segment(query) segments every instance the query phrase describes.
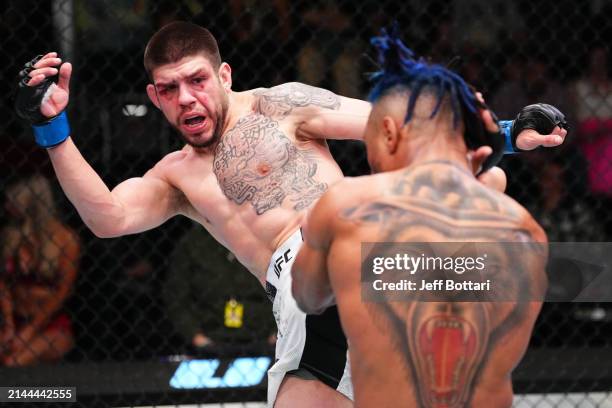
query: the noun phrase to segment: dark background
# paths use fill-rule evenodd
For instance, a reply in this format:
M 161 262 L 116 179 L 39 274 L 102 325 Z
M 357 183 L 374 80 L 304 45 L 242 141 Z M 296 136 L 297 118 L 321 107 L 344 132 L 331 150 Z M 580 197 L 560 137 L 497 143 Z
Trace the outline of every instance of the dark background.
M 127 238 L 97 240 L 85 227 L 60 190 L 45 152 L 34 145 L 30 129 L 14 115 L 11 98 L 19 69 L 33 56 L 55 49 L 74 64 L 69 112 L 75 143 L 109 186 L 143 173 L 167 152 L 181 145 L 146 97 L 142 55 L 149 36 L 165 23 L 176 19 L 193 21 L 208 27 L 218 38 L 223 58 L 232 65 L 235 91 L 299 80 L 352 97 L 365 98 L 368 86 L 366 73 L 376 70 L 369 38 L 396 18 L 406 43 L 420 54 L 444 64 L 459 56 L 454 68 L 481 90 L 490 106 L 503 119 L 512 119 L 523 105 L 544 101 L 562 108 L 572 126 L 564 146 L 505 157 L 502 165 L 509 177 L 508 193 L 529 209 L 546 230 L 551 242 L 611 241 L 612 230 L 612 89 L 609 46 L 612 42 L 612 1 L 603 1 L 401 0 L 360 1 L 218 0 L 153 1 L 149 0 L 81 0 L 67 1 L 8 0 L 0 8 L 0 157 L 0 189 L 27 174 L 42 173 L 51 177 L 62 219 L 77 231 L 83 244 L 78 280 L 66 308 L 72 320 L 76 338 L 75 348 L 65 356 L 63 365 L 120 362 L 159 361 L 171 355 L 197 354 L 178 333 L 164 298 L 164 287 L 174 267 L 172 255 L 181 239 L 194 225 L 179 217 L 152 231 Z M 611 347 L 612 308 L 609 304 L 546 303 L 536 326 L 529 351 L 552 354 L 559 370 L 570 369 L 570 355 L 598 355 Z M 610 379 L 609 368 L 589 374 L 589 358 L 581 357 L 582 365 L 569 384 L 521 376 L 521 390 L 527 392 L 602 390 Z M 346 175 L 355 176 L 369 172 L 360 142 L 329 142 Z M 212 244 L 201 262 L 209 284 L 205 298 L 220 288 L 241 284 L 207 266 L 206 257 L 228 257 L 224 249 Z M 270 348 L 256 348 L 269 334 L 253 332 L 251 338 L 214 351 L 226 357 L 252 352 L 270 352 Z M 125 115 L 125 105 L 147 106 L 144 116 Z M 253 278 L 245 291 L 256 297 L 260 290 Z M 133 273 L 135 267 L 144 265 L 144 273 Z M 6 222 L 6 214 L 0 213 L 0 223 Z M 244 394 L 245 400 L 261 394 Z M 185 309 L 203 307 L 194 303 Z M 203 317 L 210 312 L 199 308 Z

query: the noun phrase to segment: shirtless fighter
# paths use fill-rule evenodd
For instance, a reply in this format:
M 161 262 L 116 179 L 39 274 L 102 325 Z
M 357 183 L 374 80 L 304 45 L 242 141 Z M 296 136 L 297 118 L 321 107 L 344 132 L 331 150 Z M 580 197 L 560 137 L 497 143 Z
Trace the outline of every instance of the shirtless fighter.
M 404 47 L 397 37 L 384 35 L 377 41 L 384 60 L 371 94 L 373 105 L 364 137 L 370 165 L 376 175 L 343 180 L 335 184 L 321 197 L 310 213 L 303 229 L 304 243 L 292 268 L 294 298 L 305 313 L 316 313 L 336 303 L 348 341 L 356 407 L 488 407 L 511 407 L 513 397 L 510 374 L 525 352 L 546 286 L 545 264 L 547 236 L 525 209 L 509 197 L 484 185 L 476 180 L 466 159 L 467 145 L 474 143 L 473 134 L 464 132 L 469 122 L 480 121 L 476 96 L 459 76 L 442 67 L 414 60 L 411 51 Z M 368 269 L 362 270 L 361 260 L 379 256 L 379 252 L 361 254 L 363 242 L 396 243 L 389 253 L 378 247 L 381 253 L 391 254 L 403 247 L 397 243 L 513 242 L 518 240 L 521 247 L 491 244 L 483 275 L 499 286 L 481 301 L 471 295 L 462 298 L 453 290 L 419 291 L 418 286 L 397 298 L 397 293 L 382 292 L 383 299 L 367 298 Z M 403 274 L 389 281 L 398 282 L 400 277 L 431 278 L 435 271 L 424 275 Z M 441 257 L 446 253 L 437 246 L 435 254 Z M 457 246 L 447 244 L 451 255 Z
M 201 223 L 258 278 L 271 297 L 279 334 L 276 349 L 276 361 L 269 371 L 268 402 L 276 407 L 305 405 L 313 407 L 350 405 L 352 390 L 346 363 L 346 343 L 335 308 L 320 316 L 307 317 L 296 306 L 290 294 L 290 268 L 301 242 L 300 227 L 308 209 L 328 187 L 344 177 L 330 154 L 324 138 L 361 139 L 372 106 L 367 102 L 342 97 L 326 90 L 297 83 L 233 93 L 230 65 L 222 62 L 214 37 L 206 30 L 190 23 L 176 22 L 161 28 L 146 45 L 144 63 L 152 83 L 147 86 L 148 96 L 176 129 L 186 145 L 183 149 L 168 154 L 143 176 L 126 180 L 110 190 L 82 156 L 71 139 L 65 112 L 69 97 L 70 63 L 62 62 L 56 53 L 50 53 L 27 64 L 23 71 L 17 101 L 17 112 L 33 124 L 37 143 L 47 149 L 61 186 L 87 226 L 99 237 L 113 237 L 141 232 L 156 227 L 171 217 L 181 214 Z M 521 125 L 513 128 L 517 146 L 525 149 L 561 144 L 566 133 L 558 129 L 538 132 Z

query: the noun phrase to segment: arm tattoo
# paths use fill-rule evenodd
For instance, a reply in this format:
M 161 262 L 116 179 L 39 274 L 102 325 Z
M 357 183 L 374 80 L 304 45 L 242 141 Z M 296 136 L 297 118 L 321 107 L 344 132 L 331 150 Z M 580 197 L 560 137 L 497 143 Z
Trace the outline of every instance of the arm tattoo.
M 296 211 L 304 209 L 321 196 L 328 187 L 326 183 L 316 182 L 317 163 L 314 157 L 308 152 L 297 148 L 279 129 L 278 122 L 266 116 L 254 114 L 240 119 L 234 128 L 227 132 L 215 150 L 213 169 L 222 190 L 227 197 L 239 205 L 249 201 L 258 215 L 277 207 L 287 198 L 291 200 Z
M 340 97 L 328 90 L 294 82 L 295 83 L 288 83 L 267 89 L 260 89 L 255 91 L 254 94 L 256 96 L 255 111 L 269 117 L 277 119 L 282 119 L 291 113 L 293 108 L 313 105 L 337 111 L 340 107 Z
M 374 201 L 345 210 L 340 216 L 349 222 L 378 226 L 379 242 L 430 242 L 434 236 L 436 241 L 457 242 L 523 242 L 522 252 L 516 245 L 499 245 L 499 252 L 489 255 L 484 274 L 489 275 L 500 289 L 487 297 L 488 302 L 460 302 L 457 294 L 441 291 L 427 294 L 427 301 L 419 301 L 418 291 L 412 302 L 391 302 L 369 303 L 366 307 L 373 320 L 385 326 L 380 328 L 389 332 L 395 352 L 401 357 L 409 381 L 414 385 L 420 405 L 426 407 L 461 407 L 468 406 L 488 356 L 495 350 L 497 340 L 527 317 L 528 300 L 537 298 L 534 282 L 539 271 L 533 269 L 535 257 L 543 255 L 529 233 L 519 227 L 519 213 L 512 203 L 503 200 L 480 185 L 442 167 L 423 166 L 406 172 L 399 176 L 391 191 Z M 394 275 L 397 279 L 406 278 L 398 273 Z

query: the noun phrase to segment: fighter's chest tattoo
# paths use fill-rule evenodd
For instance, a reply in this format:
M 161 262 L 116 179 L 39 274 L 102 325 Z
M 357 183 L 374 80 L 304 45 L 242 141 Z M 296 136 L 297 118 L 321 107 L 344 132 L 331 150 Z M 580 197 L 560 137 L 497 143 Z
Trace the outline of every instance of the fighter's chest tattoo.
M 225 134 L 215 151 L 213 169 L 223 193 L 231 200 L 240 205 L 249 201 L 258 215 L 281 205 L 286 198 L 290 199 L 294 209 L 298 211 L 307 207 L 322 194 L 328 187 L 326 183 L 320 183 L 315 180 L 317 169 L 317 161 L 306 151 L 298 149 L 281 130 L 277 121 L 261 114 L 251 114 L 239 120 L 236 125 Z

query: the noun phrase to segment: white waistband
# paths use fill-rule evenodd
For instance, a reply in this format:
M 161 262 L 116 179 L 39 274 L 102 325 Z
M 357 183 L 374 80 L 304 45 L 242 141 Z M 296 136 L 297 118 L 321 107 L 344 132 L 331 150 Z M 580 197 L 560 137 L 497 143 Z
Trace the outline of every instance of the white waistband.
M 302 238 L 301 229 L 298 229 L 286 240 L 281 244 L 273 254 L 266 275 L 266 281 L 276 288 L 279 288 L 279 283 L 281 278 L 291 267 L 303 242 Z

